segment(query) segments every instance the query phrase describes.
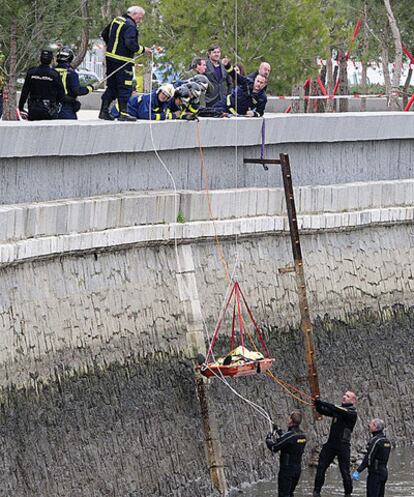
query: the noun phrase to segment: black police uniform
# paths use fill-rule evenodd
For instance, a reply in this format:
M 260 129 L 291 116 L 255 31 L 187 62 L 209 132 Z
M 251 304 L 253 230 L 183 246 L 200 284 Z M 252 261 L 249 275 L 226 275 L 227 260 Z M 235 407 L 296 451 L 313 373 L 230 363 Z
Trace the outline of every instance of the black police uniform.
M 64 88 L 65 94 L 61 109 L 58 115 L 58 119 L 78 119 L 76 114 L 80 109 L 81 106 L 76 97 L 86 95 L 93 91 L 93 87 L 89 85 L 85 87 L 80 85 L 79 77 L 76 71 L 71 67 L 70 63 L 64 62 L 59 62 L 55 68 L 58 73 L 60 74 Z
M 284 435 L 281 430 L 277 431 L 281 438 L 274 440 L 270 434 L 266 439 L 266 446 L 273 452 L 280 451 L 280 467 L 278 477 L 278 493 L 279 497 L 293 497 L 295 489 L 299 481 L 301 472 L 301 463 L 302 457 L 306 443 L 306 434 L 301 431 L 299 427 L 291 427 Z
M 353 404 L 343 403 L 339 406 L 316 399 L 315 404 L 316 410 L 321 414 L 326 416 L 333 417 L 329 435 L 327 442 L 323 446 L 320 455 L 315 480 L 314 495 L 319 495 L 325 481 L 325 474 L 327 469 L 336 457 L 338 458 L 339 467 L 343 481 L 345 495 L 351 495 L 353 488 L 350 471 L 351 441 L 351 435 L 357 420 L 357 411 Z
M 368 467 L 367 490 L 367 497 L 384 497 L 385 493 L 385 484 L 388 478 L 387 465 L 391 448 L 391 444 L 382 431 L 372 433 L 373 437 L 367 445 L 367 452 L 363 460 L 357 470 L 359 473 Z
M 135 56 L 144 53 L 145 47 L 139 45 L 138 40 L 138 29 L 136 24 L 132 18 L 127 14 L 117 17 L 104 29 L 101 35 L 107 46 L 107 50 L 105 54 L 107 76 L 116 71 L 116 73 L 108 78 L 106 90 L 102 96 L 103 110 L 107 111 L 111 102 L 116 99 L 118 100 L 121 113 L 127 113 L 127 104 L 133 90 L 132 85 L 134 70 Z M 123 69 L 118 69 L 124 65 Z
M 28 99 L 28 118 L 30 121 L 39 120 L 46 120 L 57 119 L 58 114 L 60 107 L 60 103 L 64 100 L 65 94 L 62 82 L 58 72 L 46 64 L 41 64 L 40 66 L 32 68 L 28 70 L 22 90 L 19 102 L 19 110 L 23 112 L 25 103 Z

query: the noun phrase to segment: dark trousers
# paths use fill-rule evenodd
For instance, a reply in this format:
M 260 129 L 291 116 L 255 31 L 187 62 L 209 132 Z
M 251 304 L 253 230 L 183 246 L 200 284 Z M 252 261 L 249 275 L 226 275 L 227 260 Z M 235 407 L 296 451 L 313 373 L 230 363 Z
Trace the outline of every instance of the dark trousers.
M 278 478 L 278 497 L 293 497 L 295 489 L 299 481 L 301 473 L 301 468 L 291 468 L 281 467 L 279 471 Z
M 0 92 L 0 118 L 2 117 L 3 109 L 3 94 L 4 93 Z
M 339 467 L 342 477 L 345 495 L 349 495 L 352 494 L 353 486 L 350 471 L 350 444 L 343 444 L 335 446 L 331 446 L 328 442 L 322 448 L 319 458 L 314 487 L 315 492 L 320 493 L 325 481 L 325 475 L 326 471 L 336 457 L 338 458 Z
M 385 484 L 387 480 L 388 476 L 387 469 L 385 468 L 381 470 L 377 470 L 373 472 L 368 472 L 367 485 L 367 497 L 384 497 L 385 493 Z
M 60 119 L 77 120 L 77 115 L 72 104 L 70 103 L 63 103 L 59 113 L 58 115 L 58 119 Z
M 116 99 L 118 99 L 120 105 L 124 104 L 124 108 L 126 108 L 128 100 L 132 93 L 133 69 L 133 64 L 131 63 L 126 64 L 122 69 L 118 69 L 125 64 L 125 62 L 119 61 L 114 61 L 113 59 L 106 57 L 106 72 L 108 76 L 116 70 L 118 71 L 107 79 L 107 88 L 102 96 L 102 100 L 111 102 Z

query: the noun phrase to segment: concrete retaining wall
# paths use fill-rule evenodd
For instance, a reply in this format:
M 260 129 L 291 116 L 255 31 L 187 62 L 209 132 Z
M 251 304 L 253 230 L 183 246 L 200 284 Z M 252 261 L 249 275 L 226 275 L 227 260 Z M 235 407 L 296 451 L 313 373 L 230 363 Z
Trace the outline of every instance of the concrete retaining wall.
M 153 145 L 161 154 L 179 190 L 203 190 L 204 183 L 199 150 L 200 140 L 204 147 L 205 169 L 208 173 L 210 189 L 222 189 L 238 187 L 270 187 L 281 186 L 280 170 L 276 167 L 266 172 L 259 166 L 243 166 L 243 157 L 259 157 L 263 119 L 240 118 L 227 120 L 203 119 L 200 123 L 182 122 L 156 122 L 150 127 L 147 122 L 125 123 L 92 122 L 66 123 L 0 123 L 0 173 L 3 179 L 0 185 L 0 202 L 4 204 L 41 201 L 117 193 L 133 190 L 159 190 L 172 188 L 172 178 L 153 152 Z M 337 184 L 358 181 L 374 181 L 412 178 L 412 166 L 414 115 L 409 113 L 366 114 L 337 115 L 282 115 L 266 118 L 266 157 L 278 157 L 281 152 L 290 153 L 295 185 Z M 235 142 L 239 145 L 236 159 Z
M 0 124 L 2 207 L 0 211 L 0 440 L 4 455 L 0 462 L 0 485 L 6 495 L 77 497 L 104 495 L 116 497 L 205 497 L 212 494 L 191 360 L 187 358 L 205 347 L 202 331 L 213 331 L 229 284 L 226 272 L 236 275 L 275 359 L 275 374 L 305 389 L 302 335 L 296 329 L 299 323 L 296 284 L 293 274 L 284 270 L 292 264 L 282 190 L 273 188 L 280 183 L 280 171 L 248 170 L 241 166 L 242 156 L 258 156 L 262 120 L 203 121 L 199 127 L 207 144 L 205 150 L 212 212 L 208 212 L 197 148 L 197 123 L 156 123 L 152 131 L 177 184 L 177 192 L 171 190 L 171 179 L 151 150 L 149 123 Z M 328 400 L 339 400 L 342 389 L 358 390 L 360 418 L 355 435 L 354 449 L 365 446 L 367 419 L 377 415 L 386 419 L 393 442 L 408 443 L 414 438 L 413 407 L 414 250 L 411 116 L 386 114 L 377 117 L 364 115 L 362 120 L 348 114 L 344 121 L 334 116 L 289 116 L 266 120 L 268 157 L 287 150 L 292 156 L 303 251 L 322 393 Z M 234 485 L 275 475 L 274 463 L 261 442 L 269 424 L 223 385 L 213 381 L 208 390 L 223 446 L 228 481 Z M 280 425 L 296 404 L 272 383 L 260 376 L 233 382 L 242 395 L 263 406 Z M 327 434 L 328 422 L 311 428 L 305 420 L 313 445 Z M 235 152 L 228 137 L 240 135 L 239 168 L 234 167 Z M 249 187 L 235 192 L 233 186 Z M 224 340 L 217 345 L 228 350 Z

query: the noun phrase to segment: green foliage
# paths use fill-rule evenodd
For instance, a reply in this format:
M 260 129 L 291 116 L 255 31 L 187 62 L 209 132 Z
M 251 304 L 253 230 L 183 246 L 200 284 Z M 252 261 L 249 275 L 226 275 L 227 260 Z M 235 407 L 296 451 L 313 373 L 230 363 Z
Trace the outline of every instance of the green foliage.
M 205 56 L 209 45 L 217 42 L 222 48 L 222 55 L 244 64 L 248 72 L 254 71 L 262 60 L 269 61 L 273 68 L 269 88 L 272 93 L 290 93 L 292 85 L 302 82 L 317 73 L 316 57 L 327 58 L 332 48 L 348 50 L 357 19 L 363 14 L 365 3 L 368 9 L 368 23 L 370 31 L 368 60 L 379 60 L 383 44 L 389 47 L 391 60 L 393 55 L 393 45 L 382 0 L 262 0 L 258 2 L 243 0 L 141 0 L 137 2 L 146 9 L 146 16 L 140 27 L 141 42 L 148 46 L 157 45 L 165 48 L 165 57 L 178 68 L 186 68 L 193 57 L 199 55 Z M 97 38 L 104 27 L 114 16 L 123 13 L 132 2 L 115 0 L 10 0 L 2 0 L 0 12 L 0 48 L 8 57 L 10 50 L 10 30 L 12 23 L 16 23 L 17 41 L 17 71 L 20 75 L 37 62 L 39 49 L 58 43 L 77 47 L 84 20 L 81 16 L 81 2 L 88 2 L 91 29 L 90 39 Z M 410 0 L 400 0 L 393 2 L 403 41 L 410 50 L 414 52 L 414 2 Z M 353 51 L 355 58 L 362 59 L 362 27 Z
M 238 0 L 236 17 L 236 0 L 227 1 L 219 0 L 183 0 L 179 3 L 174 0 L 160 0 L 158 6 L 164 24 L 161 28 L 162 39 L 169 57 L 177 64 L 187 65 L 195 55 L 205 55 L 209 45 L 216 43 L 222 47 L 222 54 L 231 57 L 234 62 L 238 60 L 244 64 L 248 72 L 255 70 L 262 60 L 270 61 L 274 69 L 269 87 L 275 92 L 289 92 L 293 84 L 303 80 L 317 71 L 316 57 L 326 50 L 328 38 L 328 31 L 322 15 L 320 0 L 302 0 L 298 2 L 291 0 L 264 0 L 259 3 L 243 0 Z

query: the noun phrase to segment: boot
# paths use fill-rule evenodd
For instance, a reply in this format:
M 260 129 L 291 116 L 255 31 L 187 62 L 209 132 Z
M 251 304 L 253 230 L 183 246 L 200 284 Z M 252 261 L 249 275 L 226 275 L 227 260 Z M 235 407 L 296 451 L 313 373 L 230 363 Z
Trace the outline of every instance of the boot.
M 316 491 L 313 492 L 313 497 L 321 497 L 321 496 L 320 492 Z
M 98 118 L 104 120 L 108 120 L 112 121 L 115 119 L 111 114 L 109 110 L 109 107 L 111 103 L 111 101 L 106 100 L 102 100 L 100 112 L 98 116 Z
M 118 121 L 131 122 L 133 122 L 137 120 L 136 118 L 128 114 L 127 109 L 127 103 L 125 102 L 119 102 L 119 114 Z

